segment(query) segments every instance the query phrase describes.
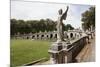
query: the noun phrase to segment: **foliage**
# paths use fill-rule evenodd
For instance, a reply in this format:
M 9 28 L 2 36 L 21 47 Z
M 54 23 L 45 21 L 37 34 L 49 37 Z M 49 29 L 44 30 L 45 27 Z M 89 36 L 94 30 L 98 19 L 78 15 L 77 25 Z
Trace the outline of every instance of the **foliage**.
M 75 28 L 70 25 L 72 24 L 68 24 L 64 26 L 64 30 L 68 31 L 69 30 L 73 30 Z
M 45 19 L 37 20 L 30 20 L 26 21 L 22 20 L 11 19 L 11 35 L 17 34 L 19 32 L 21 34 L 27 33 L 26 34 L 31 32 L 34 33 L 41 31 L 44 32 L 46 30 L 47 31 L 51 31 L 56 30 L 56 26 L 55 28 L 56 23 L 53 21 L 49 19 L 43 20 Z
M 90 7 L 88 11 L 87 9 L 82 15 L 82 19 L 81 20 L 83 21 L 82 26 L 84 30 L 88 29 L 88 31 L 91 26 L 95 27 L 95 7 Z

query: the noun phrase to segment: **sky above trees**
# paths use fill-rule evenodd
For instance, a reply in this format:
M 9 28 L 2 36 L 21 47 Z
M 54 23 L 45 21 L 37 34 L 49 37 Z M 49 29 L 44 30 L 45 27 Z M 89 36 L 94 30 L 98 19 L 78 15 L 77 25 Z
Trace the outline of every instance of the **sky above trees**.
M 66 24 L 70 24 L 74 27 L 77 28 L 81 27 L 81 22 L 82 24 L 81 18 L 81 14 L 87 10 L 92 6 L 90 5 L 82 5 L 68 4 L 64 4 L 50 3 L 36 2 L 32 1 L 34 2 L 30 2 L 16 1 L 11 1 L 11 18 L 19 19 L 28 20 L 34 20 L 47 19 L 48 18 L 53 20 L 56 21 L 58 17 L 58 11 L 59 9 L 63 9 L 63 13 L 65 11 L 67 6 L 69 6 L 69 11 L 68 12 L 67 19 L 63 21 L 65 25 Z

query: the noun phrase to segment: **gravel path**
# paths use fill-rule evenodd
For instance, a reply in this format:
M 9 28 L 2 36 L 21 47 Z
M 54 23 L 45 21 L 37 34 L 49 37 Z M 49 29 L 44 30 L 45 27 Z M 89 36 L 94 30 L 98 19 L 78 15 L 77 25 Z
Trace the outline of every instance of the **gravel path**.
M 89 48 L 83 61 L 84 62 L 94 62 L 95 60 L 95 39 L 92 39 L 90 45 L 89 43 Z

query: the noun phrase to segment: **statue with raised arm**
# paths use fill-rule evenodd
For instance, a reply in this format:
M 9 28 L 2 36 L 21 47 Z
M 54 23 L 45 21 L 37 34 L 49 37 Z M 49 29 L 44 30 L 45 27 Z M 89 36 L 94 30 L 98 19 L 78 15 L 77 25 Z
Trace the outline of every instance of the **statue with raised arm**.
M 63 20 L 66 20 L 67 14 L 69 7 L 67 5 L 67 8 L 65 12 L 63 14 L 63 10 L 61 9 L 58 11 L 59 15 L 57 22 L 57 41 L 64 41 L 64 33 L 63 29 L 64 27 Z

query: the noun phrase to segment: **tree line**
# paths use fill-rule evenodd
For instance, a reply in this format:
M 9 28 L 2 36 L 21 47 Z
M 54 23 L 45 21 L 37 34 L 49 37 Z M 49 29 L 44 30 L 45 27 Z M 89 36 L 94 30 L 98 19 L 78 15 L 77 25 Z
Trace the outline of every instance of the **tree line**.
M 33 33 L 37 33 L 41 31 L 42 32 L 48 31 L 46 32 L 51 31 L 55 31 L 53 30 L 57 31 L 56 30 L 57 21 L 54 21 L 50 19 L 46 19 L 34 20 L 26 20 L 28 21 L 22 20 L 12 19 L 10 20 L 11 24 L 10 23 L 11 27 L 10 25 L 11 31 L 11 35 L 14 35 L 18 33 L 23 34 Z M 62 30 L 67 31 L 69 28 L 71 30 L 75 28 L 73 27 L 69 24 L 66 25 L 64 25 L 64 29 Z

